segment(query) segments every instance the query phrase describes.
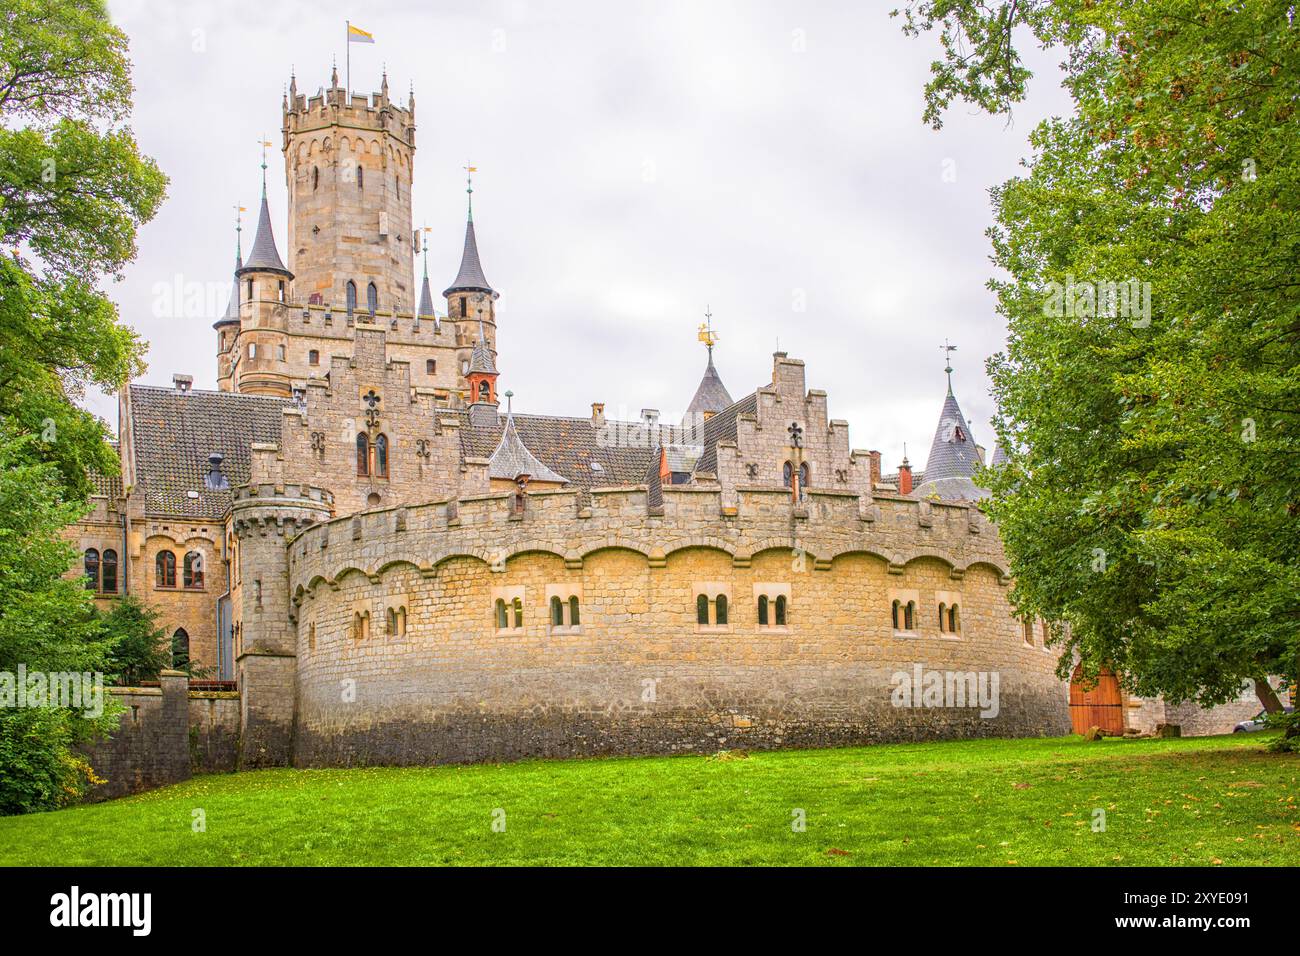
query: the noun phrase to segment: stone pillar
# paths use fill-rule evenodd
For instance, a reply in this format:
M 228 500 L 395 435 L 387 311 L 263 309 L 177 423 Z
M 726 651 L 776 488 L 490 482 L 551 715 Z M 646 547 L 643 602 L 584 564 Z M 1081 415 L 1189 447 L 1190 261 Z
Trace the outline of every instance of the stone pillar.
M 239 542 L 240 582 L 237 611 L 242 629 L 242 640 L 236 664 L 240 693 L 240 768 L 284 766 L 291 764 L 296 706 L 296 634 L 289 583 L 289 543 L 298 530 L 331 517 L 333 497 L 326 491 L 306 486 L 287 486 L 265 482 L 238 487 L 232 503 L 232 523 Z M 266 470 L 255 466 L 254 475 Z

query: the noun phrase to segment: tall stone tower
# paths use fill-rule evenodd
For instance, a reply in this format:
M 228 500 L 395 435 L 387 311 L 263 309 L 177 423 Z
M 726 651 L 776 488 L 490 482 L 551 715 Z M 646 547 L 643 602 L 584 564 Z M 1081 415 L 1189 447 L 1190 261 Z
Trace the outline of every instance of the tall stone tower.
M 415 105 L 413 92 L 405 109 L 390 101 L 386 74 L 378 94 L 354 95 L 340 86 L 336 68 L 329 88 L 309 97 L 298 92 L 294 77 L 283 105 L 283 145 L 289 201 L 287 250 L 290 270 L 295 274 L 295 300 L 304 304 L 327 304 L 340 311 L 368 312 L 373 308 L 411 312 L 416 306 L 413 278 L 414 243 L 411 198 L 415 144 Z
M 289 342 L 288 312 L 294 275 L 284 267 L 275 242 L 266 192 L 266 163 L 263 157 L 263 183 L 257 230 L 249 257 L 235 273 L 238 296 L 240 329 L 233 347 L 235 354 L 229 360 L 228 370 L 238 392 L 289 397 L 291 393 L 291 378 L 288 352 Z

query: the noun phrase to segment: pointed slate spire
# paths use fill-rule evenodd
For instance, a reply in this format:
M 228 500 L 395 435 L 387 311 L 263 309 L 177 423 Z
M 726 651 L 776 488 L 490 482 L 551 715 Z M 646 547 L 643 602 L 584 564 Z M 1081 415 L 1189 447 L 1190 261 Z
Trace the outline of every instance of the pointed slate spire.
M 268 271 L 282 274 L 292 279 L 292 274 L 285 267 L 277 249 L 273 233 L 266 189 L 266 161 L 264 148 L 262 167 L 263 183 L 258 225 L 249 259 L 237 274 L 259 271 Z
M 479 328 L 479 337 L 472 351 L 469 368 L 467 374 L 482 373 L 494 375 L 498 374 L 491 351 L 486 343 L 483 323 L 481 313 L 478 320 Z
M 237 247 L 235 267 L 231 293 L 227 308 L 221 318 L 214 324 L 214 328 L 229 324 L 239 324 L 239 296 L 238 275 L 243 266 L 242 257 L 242 245 L 241 241 L 242 225 L 237 211 L 236 243 Z M 242 207 L 237 207 L 238 211 L 242 211 Z
M 947 368 L 949 384 L 923 475 L 924 481 L 915 490 L 915 497 L 948 500 L 977 500 L 989 496 L 987 491 L 975 485 L 972 478 L 981 463 L 979 454 L 969 426 L 951 389 L 951 369 Z
M 557 473 L 535 457 L 520 438 L 511 409 L 507 414 L 506 424 L 499 443 L 489 460 L 489 478 L 515 480 L 521 475 L 528 475 L 532 481 L 567 483 L 567 479 Z
M 715 414 L 734 403 L 712 362 L 712 351 L 710 347 L 707 366 L 701 381 L 687 410 L 686 417 L 691 420 L 697 420 Z
M 416 317 L 435 317 L 436 315 L 433 304 L 428 274 L 428 246 L 426 241 L 423 248 L 423 276 L 419 303 Z
M 445 297 L 457 292 L 475 291 L 479 292 L 494 293 L 483 273 L 478 251 L 472 214 L 472 182 L 467 178 L 468 207 L 466 232 L 461 263 L 456 279 L 443 293 Z M 475 167 L 467 165 L 467 171 L 471 174 Z

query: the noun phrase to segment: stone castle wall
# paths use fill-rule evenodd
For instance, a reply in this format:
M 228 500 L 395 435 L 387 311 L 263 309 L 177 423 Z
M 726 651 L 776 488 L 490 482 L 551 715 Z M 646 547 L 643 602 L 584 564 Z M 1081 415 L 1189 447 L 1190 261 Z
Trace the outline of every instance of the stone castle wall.
M 585 508 L 573 491 L 530 494 L 524 515 L 512 512 L 508 494 L 359 514 L 308 527 L 289 544 L 297 661 L 295 762 L 301 765 L 467 761 L 523 757 L 832 745 L 977 736 L 1055 735 L 1069 732 L 1066 687 L 1053 673 L 1055 656 L 1041 646 L 1028 646 L 1008 603 L 1004 559 L 992 527 L 971 507 L 880 497 L 864 509 L 858 494 L 809 491 L 805 517 L 792 516 L 786 489 L 742 489 L 735 517 L 719 517 L 721 491 L 665 487 L 663 516 L 647 515 L 645 489 L 596 490 Z M 974 707 L 900 708 L 891 704 L 895 673 L 928 670 L 997 673 L 1000 713 L 985 720 Z M 725 626 L 696 624 L 696 596 L 726 594 L 731 618 Z M 787 626 L 758 626 L 757 594 L 788 596 Z M 579 626 L 554 628 L 547 613 L 551 596 L 580 599 Z M 917 601 L 918 621 L 913 633 L 893 630 L 890 609 L 895 598 Z M 523 627 L 496 628 L 495 600 L 523 601 Z M 960 632 L 940 633 L 936 609 L 939 601 L 960 606 Z M 406 623 L 388 632 L 390 606 Z M 369 618 L 368 635 L 358 636 L 358 615 Z

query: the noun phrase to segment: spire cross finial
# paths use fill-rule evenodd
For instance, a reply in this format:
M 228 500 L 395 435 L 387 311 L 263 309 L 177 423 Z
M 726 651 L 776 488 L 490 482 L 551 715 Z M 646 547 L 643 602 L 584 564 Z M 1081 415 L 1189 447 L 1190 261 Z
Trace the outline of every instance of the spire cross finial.
M 951 366 L 951 352 L 955 351 L 958 347 L 948 344 L 946 337 L 944 345 L 940 347 L 945 353 L 945 372 L 947 376 L 948 391 L 951 395 L 952 390 L 951 385 L 951 375 L 953 370 Z
M 236 210 L 237 257 L 237 261 L 242 258 L 242 246 L 241 242 L 242 224 L 242 212 L 247 210 L 237 203 L 233 206 Z

